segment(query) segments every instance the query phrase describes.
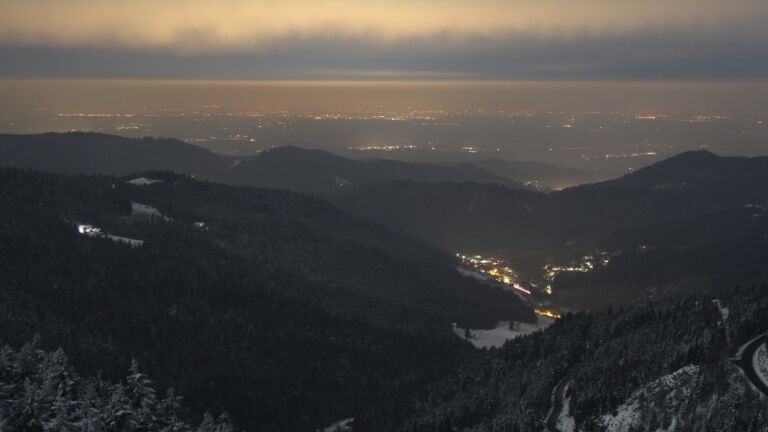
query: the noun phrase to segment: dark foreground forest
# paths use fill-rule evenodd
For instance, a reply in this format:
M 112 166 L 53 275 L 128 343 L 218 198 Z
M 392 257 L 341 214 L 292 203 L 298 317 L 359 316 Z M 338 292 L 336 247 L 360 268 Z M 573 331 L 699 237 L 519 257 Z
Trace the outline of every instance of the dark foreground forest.
M 116 383 L 106 381 L 99 377 L 81 377 L 69 363 L 66 354 L 62 349 L 51 352 L 40 350 L 36 337 L 17 351 L 7 346 L 0 348 L 0 429 L 11 431 L 71 431 L 94 432 L 106 430 L 133 430 L 195 432 L 233 432 L 233 427 L 226 412 L 216 420 L 208 413 L 203 414 L 201 422 L 192 424 L 189 409 L 184 406 L 183 400 L 171 387 L 163 394 L 158 393 L 151 379 L 141 371 L 137 362 L 133 361 L 124 378 Z
M 391 232 L 349 216 L 316 199 L 287 192 L 230 187 L 169 174 L 154 174 L 160 182 L 144 186 L 125 183 L 129 178 L 48 175 L 18 170 L 0 171 L 0 340 L 17 348 L 38 334 L 43 349 L 63 348 L 79 371 L 90 376 L 101 370 L 105 379 L 119 380 L 135 358 L 156 381 L 159 391 L 172 387 L 198 412 L 229 413 L 237 425 L 250 430 L 309 430 L 365 410 L 376 400 L 405 391 L 437 376 L 453 362 L 471 352 L 471 346 L 453 335 L 450 323 L 491 328 L 500 319 L 533 320 L 533 314 L 517 297 L 459 276 L 452 258 L 420 241 Z M 101 233 L 79 233 L 82 224 L 101 228 Z

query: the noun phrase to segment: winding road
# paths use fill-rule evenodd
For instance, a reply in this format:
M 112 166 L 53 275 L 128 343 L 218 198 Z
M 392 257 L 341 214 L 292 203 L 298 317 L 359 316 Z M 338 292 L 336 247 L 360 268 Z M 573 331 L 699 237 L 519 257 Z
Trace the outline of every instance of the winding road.
M 545 425 L 544 432 L 562 432 L 557 426 L 557 422 L 563 407 L 564 389 L 569 381 L 567 376 L 558 382 L 552 391 L 550 408 L 544 421 Z
M 741 348 L 741 356 L 732 360 L 739 368 L 741 368 L 749 382 L 764 395 L 768 397 L 768 385 L 759 377 L 758 372 L 754 369 L 753 360 L 755 353 L 760 346 L 768 341 L 768 335 L 764 334 L 748 342 Z

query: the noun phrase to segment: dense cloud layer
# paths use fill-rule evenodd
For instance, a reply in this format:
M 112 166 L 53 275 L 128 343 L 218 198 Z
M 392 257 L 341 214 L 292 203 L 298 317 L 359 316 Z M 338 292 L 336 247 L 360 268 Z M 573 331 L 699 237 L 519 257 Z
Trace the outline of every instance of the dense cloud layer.
M 696 0 L 625 2 L 605 0 L 548 1 L 376 0 L 357 2 L 336 0 L 316 1 L 164 1 L 90 1 L 12 0 L 4 2 L 0 23 L 0 54 L 6 76 L 49 76 L 108 77 L 357 79 L 362 78 L 540 79 L 721 79 L 765 77 L 768 73 L 768 36 L 762 27 L 768 20 L 768 3 L 760 0 L 720 1 Z

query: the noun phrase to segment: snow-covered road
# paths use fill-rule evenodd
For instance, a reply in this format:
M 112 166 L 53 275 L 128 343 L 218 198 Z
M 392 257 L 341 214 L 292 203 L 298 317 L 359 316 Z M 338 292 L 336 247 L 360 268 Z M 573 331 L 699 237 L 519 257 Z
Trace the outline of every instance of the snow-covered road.
M 741 368 L 749 382 L 761 393 L 765 396 L 768 396 L 768 385 L 762 377 L 760 371 L 756 368 L 755 359 L 758 349 L 768 341 L 768 337 L 764 334 L 749 341 L 739 349 L 737 356 L 733 361 L 737 366 Z

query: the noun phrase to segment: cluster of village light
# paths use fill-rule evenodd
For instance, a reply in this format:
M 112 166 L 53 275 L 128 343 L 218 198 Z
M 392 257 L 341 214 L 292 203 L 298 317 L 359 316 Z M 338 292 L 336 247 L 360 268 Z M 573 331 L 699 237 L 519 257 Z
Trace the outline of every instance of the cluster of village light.
M 593 254 L 583 256 L 579 261 L 574 261 L 567 265 L 557 265 L 550 263 L 545 264 L 543 268 L 544 272 L 544 289 L 547 294 L 552 295 L 552 285 L 558 274 L 565 272 L 580 272 L 584 273 L 592 271 L 599 267 L 608 265 L 610 261 L 618 252 L 609 252 L 600 250 L 596 250 Z
M 518 277 L 515 271 L 511 268 L 501 259 L 492 257 L 484 257 L 480 255 L 464 255 L 458 252 L 456 255 L 460 260 L 462 265 L 472 269 L 498 282 L 516 289 L 530 295 L 531 291 L 522 287 L 516 282 Z
M 366 146 L 349 147 L 348 150 L 361 151 L 383 151 L 387 152 L 405 150 L 414 150 L 418 147 L 414 145 L 368 145 Z
M 532 303 L 532 291 L 522 286 L 518 281 L 519 276 L 509 265 L 505 260 L 493 257 L 487 257 L 480 255 L 468 255 L 457 253 L 456 255 L 460 262 L 462 267 L 466 268 L 478 273 L 510 290 L 519 294 L 524 294 L 523 298 Z M 540 303 L 538 307 L 534 308 L 534 313 L 538 315 L 556 319 L 562 318 L 558 312 L 543 307 Z

